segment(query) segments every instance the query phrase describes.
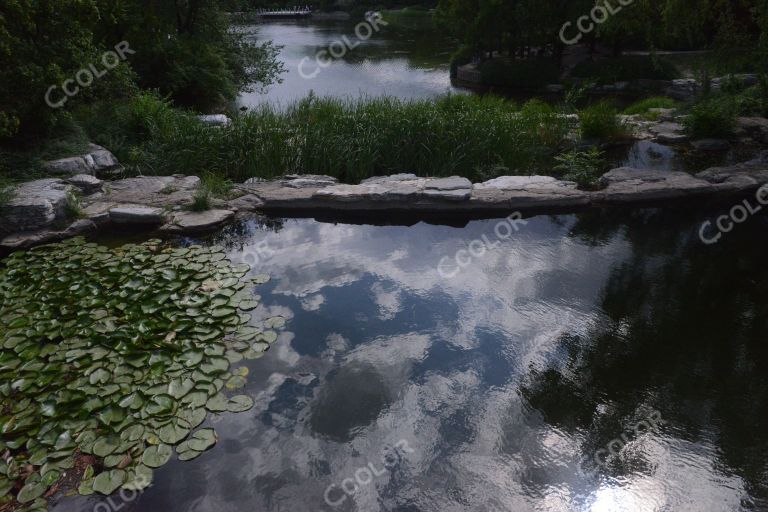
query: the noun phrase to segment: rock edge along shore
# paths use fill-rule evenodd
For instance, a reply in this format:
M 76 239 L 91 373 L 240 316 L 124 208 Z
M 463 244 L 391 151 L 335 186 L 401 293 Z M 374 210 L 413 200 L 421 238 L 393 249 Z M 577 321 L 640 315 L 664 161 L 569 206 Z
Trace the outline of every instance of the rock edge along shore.
M 210 211 L 193 212 L 186 210 L 200 184 L 200 179 L 193 176 L 147 176 L 105 182 L 87 174 L 22 183 L 0 217 L 0 249 L 14 250 L 84 234 L 99 232 L 145 231 L 172 234 L 200 234 L 215 230 L 236 218 L 259 212 L 298 216 L 329 215 L 342 220 L 372 213 L 380 215 L 424 214 L 490 216 L 515 212 L 562 213 L 597 207 L 677 206 L 690 200 L 720 202 L 754 193 L 766 184 L 766 202 L 768 197 L 768 155 L 768 151 L 755 160 L 734 166 L 709 169 L 697 174 L 624 168 L 614 169 L 602 176 L 603 189 L 598 191 L 580 191 L 576 184 L 546 176 L 503 176 L 477 185 L 462 177 L 423 178 L 408 174 L 371 178 L 358 185 L 339 184 L 335 178 L 315 175 L 289 175 L 273 181 L 254 179 L 235 187 L 239 197 L 225 201 L 214 201 Z M 79 219 L 68 219 L 67 204 L 75 191 L 82 195 Z

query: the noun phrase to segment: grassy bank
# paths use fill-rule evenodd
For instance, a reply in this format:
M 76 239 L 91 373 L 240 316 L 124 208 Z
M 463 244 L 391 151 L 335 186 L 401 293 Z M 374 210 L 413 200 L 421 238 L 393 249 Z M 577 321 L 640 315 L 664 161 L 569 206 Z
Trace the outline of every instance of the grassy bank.
M 145 174 L 193 174 L 210 173 L 239 182 L 251 177 L 271 178 L 293 172 L 328 174 L 346 182 L 355 182 L 372 176 L 403 172 L 434 176 L 462 175 L 477 180 L 504 173 L 530 174 L 549 167 L 568 132 L 568 121 L 551 108 L 534 104 L 521 109 L 512 103 L 494 97 L 452 96 L 435 101 L 408 101 L 386 98 L 346 101 L 310 97 L 279 111 L 266 106 L 235 117 L 228 127 L 212 129 L 199 123 L 192 115 L 172 108 L 155 96 L 141 95 L 121 105 L 95 106 L 77 113 L 80 123 L 96 142 L 110 148 L 123 163 Z

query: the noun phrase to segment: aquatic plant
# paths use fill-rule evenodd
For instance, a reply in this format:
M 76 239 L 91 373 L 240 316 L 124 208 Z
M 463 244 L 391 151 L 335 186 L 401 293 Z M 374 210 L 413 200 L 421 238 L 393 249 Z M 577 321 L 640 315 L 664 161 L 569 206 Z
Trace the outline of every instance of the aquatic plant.
M 597 188 L 600 176 L 605 172 L 606 163 L 604 159 L 604 153 L 594 146 L 586 150 L 574 150 L 558 155 L 555 159 L 558 163 L 554 169 L 563 173 L 561 177 L 563 180 L 576 182 L 580 188 L 588 190 Z
M 617 110 L 610 101 L 601 101 L 582 110 L 579 115 L 581 123 L 581 134 L 583 138 L 610 141 L 625 139 L 630 137 L 630 130 L 628 126 L 619 119 Z
M 231 368 L 241 360 L 259 358 L 278 337 L 276 330 L 285 324 L 282 316 L 255 322 L 247 312 L 256 309 L 260 300 L 248 285 L 266 282 L 267 275 L 246 280 L 250 266 L 230 264 L 220 247 L 164 248 L 158 240 L 113 249 L 75 239 L 10 255 L 0 273 L 0 499 L 0 504 L 16 501 L 34 510 L 46 509 L 45 494 L 54 490 L 62 479 L 80 479 L 79 492 L 109 494 L 120 488 L 138 490 L 150 484 L 152 471 L 169 461 L 175 448 L 180 461 L 195 458 L 216 444 L 216 433 L 211 428 L 197 429 L 210 413 L 243 412 L 254 405 L 247 395 L 228 397 L 224 393 L 244 386 L 248 368 Z
M 239 183 L 251 177 L 273 178 L 288 172 L 327 174 L 346 182 L 355 182 L 368 177 L 409 171 L 424 176 L 448 176 L 458 174 L 474 180 L 489 169 L 504 168 L 526 174 L 550 168 L 552 158 L 569 132 L 568 120 L 556 112 L 519 112 L 515 103 L 491 96 L 454 95 L 437 100 L 401 100 L 393 98 L 370 98 L 355 100 L 310 97 L 279 110 L 267 104 L 235 117 L 229 126 L 213 129 L 156 98 L 145 95 L 113 110 L 93 108 L 82 113 L 82 119 L 95 141 L 113 149 L 122 163 L 145 174 L 213 174 Z M 134 109 L 142 115 L 135 116 L 130 113 Z

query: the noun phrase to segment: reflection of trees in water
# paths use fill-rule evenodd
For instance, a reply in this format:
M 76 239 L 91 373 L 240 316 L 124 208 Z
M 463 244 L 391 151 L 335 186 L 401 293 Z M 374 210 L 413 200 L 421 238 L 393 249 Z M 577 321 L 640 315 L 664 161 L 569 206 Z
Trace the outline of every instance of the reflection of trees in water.
M 602 295 L 603 316 L 585 336 L 570 334 L 562 337 L 564 360 L 547 368 L 532 368 L 522 394 L 552 426 L 585 434 L 584 455 L 590 455 L 646 417 L 651 407 L 660 411 L 669 434 L 694 442 L 711 436 L 723 463 L 746 480 L 748 490 L 758 499 L 768 499 L 765 455 L 768 451 L 768 278 L 764 248 L 766 220 L 758 217 L 723 238 L 719 245 L 706 246 L 697 239 L 698 225 L 707 215 L 695 212 L 662 212 L 650 210 L 620 217 L 614 212 L 593 212 L 581 216 L 571 235 L 587 243 L 600 244 L 620 231 L 631 246 L 631 256 L 613 269 Z M 629 468 L 618 468 L 619 474 Z
M 228 225 L 218 232 L 212 238 L 212 243 L 219 244 L 224 247 L 229 251 L 243 251 L 246 245 L 250 245 L 254 243 L 255 237 L 258 233 L 279 233 L 284 228 L 284 220 L 279 218 L 275 218 L 259 215 L 255 215 L 251 219 L 239 221 Z

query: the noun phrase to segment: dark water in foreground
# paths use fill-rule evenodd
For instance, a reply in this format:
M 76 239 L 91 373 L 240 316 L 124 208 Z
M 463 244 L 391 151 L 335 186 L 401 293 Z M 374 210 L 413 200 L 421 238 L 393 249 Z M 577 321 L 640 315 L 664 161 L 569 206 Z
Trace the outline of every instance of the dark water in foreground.
M 625 216 L 615 212 L 533 217 L 515 235 L 458 269 L 453 256 L 475 239 L 497 242 L 497 220 L 474 221 L 461 228 L 419 223 L 411 227 L 329 224 L 304 219 L 241 224 L 216 237 L 237 261 L 246 261 L 274 277 L 261 293 L 270 312 L 289 317 L 287 331 L 262 360 L 252 361 L 247 391 L 257 403 L 248 413 L 225 416 L 216 424 L 220 444 L 193 462 L 173 462 L 156 472 L 155 485 L 136 500 L 126 503 L 115 497 L 109 510 L 138 511 L 674 511 L 768 510 L 768 270 L 765 265 L 766 220 L 757 217 L 709 247 L 699 241 L 697 231 L 706 214 L 679 211 L 664 213 L 648 210 Z M 63 499 L 54 511 L 95 510 L 96 498 Z M 343 484 L 351 493 L 337 507 L 326 504 L 343 499 Z

